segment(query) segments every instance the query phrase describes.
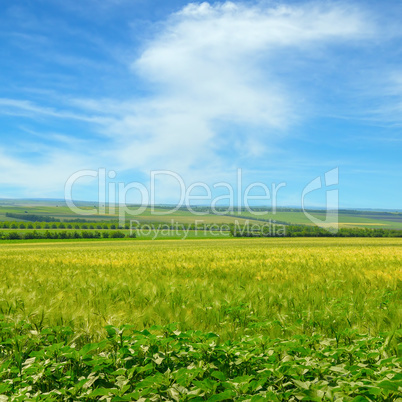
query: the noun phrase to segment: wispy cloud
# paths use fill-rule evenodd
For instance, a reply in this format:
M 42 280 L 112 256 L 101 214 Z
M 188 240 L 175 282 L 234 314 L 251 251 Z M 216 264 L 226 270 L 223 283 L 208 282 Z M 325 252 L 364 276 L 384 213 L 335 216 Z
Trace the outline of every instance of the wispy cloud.
M 355 8 L 347 6 L 311 3 L 300 6 L 272 7 L 226 2 L 213 5 L 206 3 L 189 5 L 168 19 L 159 33 L 145 45 L 141 56 L 132 63 L 132 71 L 149 84 L 149 92 L 146 99 L 136 99 L 123 105 L 124 114 L 104 129 L 116 139 L 116 152 L 124 168 L 150 169 L 156 165 L 181 171 L 186 171 L 201 164 L 206 169 L 209 163 L 226 162 L 225 150 L 231 150 L 230 160 L 233 162 L 245 154 L 255 156 L 261 154 L 261 148 L 269 151 L 270 145 L 274 146 L 276 139 L 286 135 L 288 128 L 301 120 L 307 106 L 302 111 L 300 99 L 304 96 L 289 84 L 286 77 L 281 76 L 281 52 L 295 52 L 302 58 L 304 52 L 313 52 L 318 46 L 320 54 L 329 44 L 368 38 L 373 32 L 373 28 L 366 23 L 364 13 Z
M 17 116 L 24 116 L 34 118 L 39 115 L 39 116 L 43 115 L 51 117 L 72 120 L 78 120 L 90 123 L 102 124 L 103 125 L 110 123 L 110 118 L 99 116 L 92 116 L 70 112 L 65 110 L 57 110 L 53 108 L 44 106 L 39 106 L 30 101 L 24 100 L 9 99 L 5 98 L 0 98 L 0 113 Z
M 372 107 L 369 114 L 366 118 L 378 124 L 379 123 L 386 126 L 390 125 L 400 127 L 402 126 L 402 69 L 397 69 L 390 72 L 380 79 L 382 85 L 375 88 L 374 92 L 371 96 L 372 102 L 378 103 Z

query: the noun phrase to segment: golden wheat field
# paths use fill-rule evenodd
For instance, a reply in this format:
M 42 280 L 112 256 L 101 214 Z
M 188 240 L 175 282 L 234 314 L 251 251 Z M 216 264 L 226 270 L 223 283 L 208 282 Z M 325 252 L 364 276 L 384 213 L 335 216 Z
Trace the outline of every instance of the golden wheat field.
M 165 241 L 132 241 L 57 243 L 7 244 L 0 246 L 0 314 L 11 320 L 26 320 L 38 326 L 59 325 L 68 326 L 94 337 L 100 337 L 105 325 L 133 324 L 140 329 L 154 325 L 176 322 L 183 329 L 197 329 L 216 332 L 226 337 L 258 332 L 279 336 L 296 333 L 320 333 L 331 335 L 348 328 L 365 333 L 375 334 L 400 327 L 402 320 L 401 298 L 402 270 L 402 239 L 296 239 L 252 239 Z

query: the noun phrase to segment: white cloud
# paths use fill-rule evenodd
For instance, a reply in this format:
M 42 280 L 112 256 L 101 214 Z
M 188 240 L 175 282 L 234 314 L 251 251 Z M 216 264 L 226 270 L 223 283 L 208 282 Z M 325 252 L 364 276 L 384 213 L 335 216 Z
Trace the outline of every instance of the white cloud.
M 55 118 L 59 118 L 71 120 L 78 120 L 91 123 L 104 124 L 111 123 L 108 118 L 97 116 L 91 116 L 62 110 L 62 111 L 46 106 L 39 106 L 30 101 L 24 100 L 9 99 L 5 98 L 0 98 L 0 113 L 17 116 L 23 116 L 35 118 L 38 115 L 42 115 Z
M 353 7 L 330 4 L 311 3 L 300 6 L 274 7 L 228 3 L 214 3 L 190 4 L 169 18 L 161 32 L 147 44 L 141 55 L 132 65 L 133 72 L 151 84 L 152 92 L 146 101 L 133 102 L 131 110 L 106 129 L 111 134 L 126 144 L 121 155 L 121 163 L 127 167 L 149 169 L 157 165 L 187 171 L 196 165 L 212 163 L 230 144 L 232 137 L 227 138 L 226 125 L 238 125 L 244 131 L 234 139 L 243 146 L 240 155 L 232 155 L 235 159 L 243 154 L 258 154 L 258 148 L 269 150 L 270 142 L 286 133 L 286 129 L 299 120 L 303 111 L 298 108 L 298 99 L 302 96 L 281 77 L 280 52 L 312 52 L 316 46 L 322 47 L 336 41 L 341 42 L 365 38 L 371 34 L 372 29 L 366 25 L 364 14 Z M 217 143 L 224 149 L 216 149 Z M 124 148 L 118 144 L 116 149 Z
M 296 59 L 306 53 L 313 54 L 318 47 L 321 54 L 328 45 L 367 38 L 373 33 L 363 12 L 351 6 L 326 2 L 305 3 L 297 6 L 273 6 L 269 3 L 257 5 L 230 2 L 209 4 L 192 3 L 168 18 L 157 35 L 144 45 L 142 53 L 131 65 L 132 73 L 138 76 L 149 89 L 148 95 L 123 101 L 118 99 L 83 99 L 71 101 L 70 105 L 74 111 L 62 111 L 24 101 L 1 99 L 0 104 L 5 112 L 32 116 L 40 114 L 54 118 L 73 119 L 99 125 L 101 134 L 109 137 L 107 150 L 98 141 L 91 150 L 100 149 L 99 155 L 114 164 L 109 168 L 136 169 L 144 172 L 154 169 L 173 169 L 192 181 L 215 176 L 211 173 L 222 170 L 226 162 L 234 164 L 245 155 L 260 156 L 274 148 L 276 139 L 287 134 L 287 130 L 300 120 L 305 110 L 300 110 L 299 99 L 303 97 L 282 72 L 282 53 L 292 53 Z M 40 167 L 39 176 L 54 172 L 54 180 L 50 180 L 52 186 L 56 185 L 58 173 L 63 178 L 74 155 L 53 157 Z M 13 183 L 35 182 L 34 175 L 24 173 L 32 170 L 28 163 L 18 163 L 9 156 L 0 167 L 12 171 L 6 166 L 13 166 L 15 173 Z M 100 159 L 89 157 L 86 164 L 101 163 Z M 85 160 L 80 159 L 79 166 L 85 166 Z
M 396 68 L 385 60 L 381 65 L 377 64 L 371 66 L 364 76 L 359 78 L 355 84 L 355 96 L 352 103 L 347 108 L 348 112 L 338 118 L 360 120 L 372 126 L 385 128 L 400 127 L 402 124 L 402 70 Z M 365 139 L 365 141 L 395 141 L 394 135 L 399 136 L 398 132 L 388 134 L 388 136 L 367 136 L 357 133 L 351 139 Z
M 31 161 L 24 161 L 17 157 L 8 155 L 10 154 L 4 148 L 0 148 L 0 171 L 2 171 L 0 182 L 1 185 L 6 185 L 13 188 L 24 188 L 24 197 L 37 198 L 45 198 L 50 196 L 59 197 L 63 194 L 64 184 L 73 172 L 72 169 L 77 170 L 84 169 L 89 160 L 83 156 L 73 155 L 66 154 L 63 150 L 52 150 L 53 152 L 49 154 L 46 161 L 33 162 Z

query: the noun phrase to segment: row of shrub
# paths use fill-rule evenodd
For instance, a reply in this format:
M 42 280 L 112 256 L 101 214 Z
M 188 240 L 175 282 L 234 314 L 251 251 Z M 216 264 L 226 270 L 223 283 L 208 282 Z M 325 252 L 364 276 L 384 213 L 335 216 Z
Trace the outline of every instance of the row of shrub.
M 253 225 L 252 228 L 241 228 L 232 226 L 230 232 L 233 237 L 402 237 L 402 230 L 375 228 L 376 229 L 366 228 L 341 228 L 336 232 L 332 232 L 318 226 L 296 225 L 277 226 L 275 225 Z
M 196 229 L 204 230 L 209 229 L 227 231 L 229 228 L 233 237 L 402 237 L 402 230 L 377 228 L 373 229 L 369 228 L 340 228 L 338 232 L 334 233 L 318 226 L 300 225 L 284 225 L 279 222 L 271 223 L 252 224 L 251 226 L 239 226 L 224 224 L 178 224 L 174 225 L 143 222 L 134 228 L 154 228 L 162 225 L 163 229 L 169 229 L 174 230 L 181 229 L 192 230 Z M 130 224 L 119 225 L 117 222 L 19 222 L 0 222 L 0 229 L 51 229 L 58 230 L 62 229 L 95 231 L 96 234 L 98 230 L 126 230 L 130 229 Z M 62 234 L 68 238 L 72 235 Z M 106 233 L 105 237 L 109 237 Z
M 130 229 L 130 224 L 119 225 L 117 222 L 71 222 L 67 221 L 61 222 L 29 222 L 5 221 L 0 223 L 0 228 L 7 229 L 57 229 L 98 230 L 117 230 Z M 170 230 L 180 229 L 193 230 L 197 228 L 202 230 L 211 227 L 217 228 L 224 227 L 228 229 L 228 224 L 188 224 L 178 223 L 173 225 L 165 223 L 150 223 L 144 222 L 139 225 L 133 225 L 133 227 L 149 227 L 154 228 L 163 226 L 163 229 L 172 229 Z
M 113 229 L 130 229 L 130 224 L 120 225 L 116 223 L 90 223 L 76 222 L 72 223 L 64 222 L 42 222 L 0 222 L 0 228 L 7 229 L 81 229 L 79 230 L 86 229 L 94 230 L 96 229 L 100 230 L 104 229 L 108 230 Z
M 79 232 L 75 231 L 43 232 L 31 231 L 33 232 L 25 232 L 12 231 L 8 232 L 0 232 L 0 240 L 20 240 L 43 239 L 76 239 L 111 238 L 135 238 L 136 236 L 135 232 L 126 234 L 122 232 L 118 231 L 111 232 L 103 231 L 105 232 L 93 231 L 85 231 Z

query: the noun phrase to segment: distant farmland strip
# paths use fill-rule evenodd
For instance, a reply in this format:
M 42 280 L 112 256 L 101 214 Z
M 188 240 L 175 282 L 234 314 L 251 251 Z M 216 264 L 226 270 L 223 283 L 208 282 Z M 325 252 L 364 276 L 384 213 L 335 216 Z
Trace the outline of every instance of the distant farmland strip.
M 22 214 L 16 213 L 10 213 L 8 212 L 4 215 L 7 217 L 25 220 L 27 221 L 38 222 L 40 221 L 45 222 L 61 222 L 59 221 L 61 220 L 51 216 L 46 216 L 30 214 L 26 213 Z

